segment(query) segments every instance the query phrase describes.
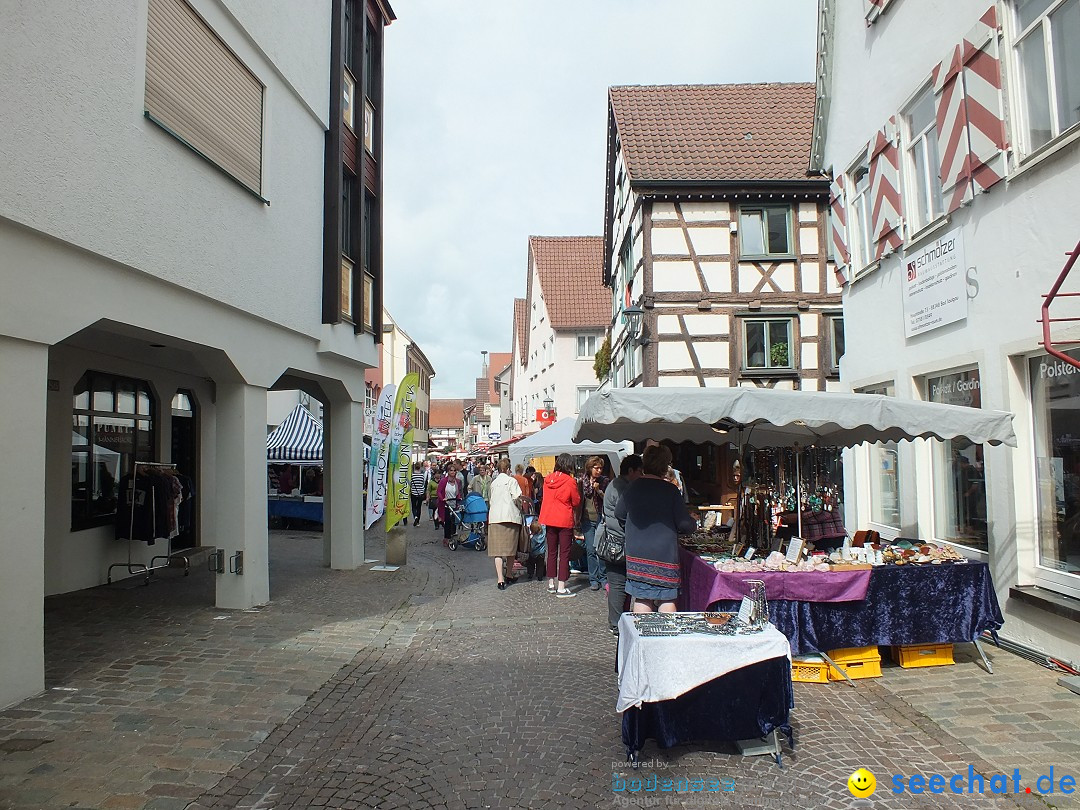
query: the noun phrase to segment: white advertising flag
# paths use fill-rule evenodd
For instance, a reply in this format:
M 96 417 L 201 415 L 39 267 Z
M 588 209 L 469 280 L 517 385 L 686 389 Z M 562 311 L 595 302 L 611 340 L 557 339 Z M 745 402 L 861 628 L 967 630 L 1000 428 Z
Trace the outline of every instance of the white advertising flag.
M 392 383 L 383 389 L 376 408 L 371 450 L 369 454 L 368 471 L 367 505 L 365 516 L 365 528 L 370 528 L 385 512 L 388 492 L 389 450 L 389 439 L 392 423 L 395 387 Z

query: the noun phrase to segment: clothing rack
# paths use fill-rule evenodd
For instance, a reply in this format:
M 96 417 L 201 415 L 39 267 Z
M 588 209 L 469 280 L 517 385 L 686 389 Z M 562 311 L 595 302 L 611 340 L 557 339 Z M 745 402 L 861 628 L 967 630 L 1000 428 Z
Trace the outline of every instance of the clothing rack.
M 172 550 L 172 537 L 165 538 L 167 543 L 167 553 L 163 555 L 156 555 L 151 558 L 149 565 L 132 560 L 135 511 L 134 500 L 135 480 L 138 476 L 140 468 L 152 468 L 177 472 L 175 464 L 155 462 L 137 462 L 133 464 L 131 479 L 128 486 L 131 497 L 131 516 L 127 540 L 127 561 L 109 565 L 107 583 L 112 584 L 112 569 L 120 567 L 125 568 L 129 576 L 143 575 L 145 584 L 149 584 L 153 572 L 168 567 L 175 556 L 184 561 L 184 576 L 190 575 L 190 560 L 181 552 Z M 164 562 L 158 564 L 159 559 Z

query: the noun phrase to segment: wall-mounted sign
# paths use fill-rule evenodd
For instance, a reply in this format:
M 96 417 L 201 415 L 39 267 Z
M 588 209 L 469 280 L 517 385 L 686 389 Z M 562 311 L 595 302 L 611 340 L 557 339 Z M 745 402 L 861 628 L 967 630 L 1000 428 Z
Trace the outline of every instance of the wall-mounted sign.
M 553 424 L 556 418 L 554 409 L 538 409 L 536 412 L 535 420 L 543 426 Z
M 904 257 L 902 269 L 905 321 L 905 336 L 909 338 L 931 330 L 966 318 L 968 305 L 965 277 L 965 262 L 961 231 L 958 227 L 917 251 Z

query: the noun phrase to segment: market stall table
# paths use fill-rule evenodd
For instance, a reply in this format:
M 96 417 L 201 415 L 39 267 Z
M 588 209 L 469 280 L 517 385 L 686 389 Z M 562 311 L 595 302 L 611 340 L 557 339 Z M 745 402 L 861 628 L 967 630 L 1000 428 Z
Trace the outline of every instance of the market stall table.
M 270 495 L 268 499 L 268 517 L 294 518 L 323 523 L 323 499 L 311 500 L 307 498 L 285 497 L 277 497 Z
M 634 763 L 646 740 L 652 738 L 663 748 L 690 742 L 754 740 L 774 734 L 771 752 L 780 764 L 779 742 L 774 733 L 781 730 L 793 744 L 788 712 L 794 707 L 788 640 L 771 625 L 758 632 L 728 636 L 686 632 L 676 636 L 642 636 L 631 613 L 625 613 L 619 622 L 619 695 L 616 709 L 622 714 L 622 734 L 630 761 Z
M 778 573 L 784 588 L 766 586 L 771 621 L 788 639 L 795 655 L 852 647 L 944 643 L 976 642 L 985 630 L 994 634 L 1004 623 L 987 563 L 970 562 L 934 565 L 875 566 L 869 573 L 865 597 L 837 598 L 845 595 L 837 582 L 830 587 L 824 578 L 838 576 L 817 572 Z M 687 595 L 686 610 L 730 610 L 737 606 L 736 597 L 747 593 L 741 581 L 749 575 L 720 572 L 695 555 L 683 552 L 683 586 Z M 815 586 L 815 576 L 821 588 L 820 599 L 807 591 Z M 992 669 L 979 647 L 988 671 Z M 759 572 L 749 578 L 763 578 Z

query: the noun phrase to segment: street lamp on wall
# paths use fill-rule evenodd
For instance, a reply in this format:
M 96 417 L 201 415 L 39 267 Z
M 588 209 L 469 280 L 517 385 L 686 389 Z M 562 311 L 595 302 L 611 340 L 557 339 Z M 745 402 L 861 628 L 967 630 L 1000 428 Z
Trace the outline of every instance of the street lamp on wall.
M 550 397 L 546 397 L 543 402 L 544 409 L 550 411 L 554 409 L 554 402 Z
M 648 341 L 644 336 L 644 310 L 639 306 L 634 305 L 624 308 L 622 315 L 623 322 L 626 326 L 629 337 L 632 341 L 636 341 L 643 344 Z

